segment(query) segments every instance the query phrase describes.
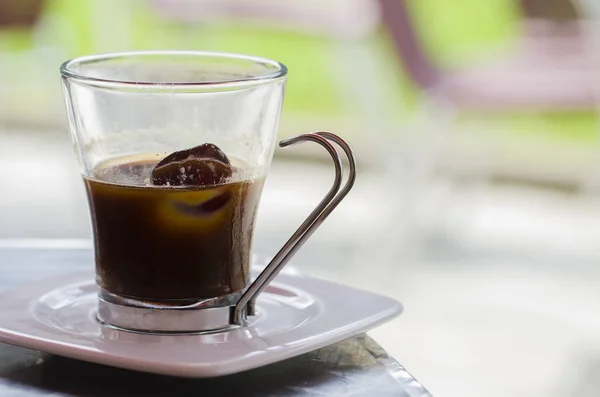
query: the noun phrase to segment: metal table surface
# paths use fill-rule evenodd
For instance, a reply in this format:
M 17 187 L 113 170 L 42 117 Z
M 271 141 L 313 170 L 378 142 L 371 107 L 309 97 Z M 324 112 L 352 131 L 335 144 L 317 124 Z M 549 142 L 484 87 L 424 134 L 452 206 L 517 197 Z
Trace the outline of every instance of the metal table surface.
M 79 396 L 83 397 L 128 396 L 276 396 L 415 397 L 430 396 L 429 392 L 371 338 L 363 334 L 339 343 L 287 360 L 243 373 L 210 379 L 187 379 L 136 372 L 55 356 L 40 352 L 0 343 L 0 397 L 19 397 L 50 396 L 54 397 Z M 79 246 L 68 242 L 56 242 L 6 241 L 0 240 L 0 289 L 13 288 L 25 283 L 82 270 L 91 265 L 93 258 L 92 250 L 83 244 Z

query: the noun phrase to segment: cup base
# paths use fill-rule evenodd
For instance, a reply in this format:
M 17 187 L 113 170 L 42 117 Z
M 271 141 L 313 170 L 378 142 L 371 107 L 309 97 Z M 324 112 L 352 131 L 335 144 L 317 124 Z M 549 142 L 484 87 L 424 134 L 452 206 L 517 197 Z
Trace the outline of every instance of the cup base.
M 207 333 L 225 330 L 240 327 L 231 323 L 231 317 L 233 309 L 242 292 L 239 292 L 222 297 L 183 305 L 175 303 L 150 302 L 121 297 L 110 293 L 104 290 L 100 290 L 98 297 L 97 319 L 102 325 L 121 330 L 142 333 L 177 334 Z

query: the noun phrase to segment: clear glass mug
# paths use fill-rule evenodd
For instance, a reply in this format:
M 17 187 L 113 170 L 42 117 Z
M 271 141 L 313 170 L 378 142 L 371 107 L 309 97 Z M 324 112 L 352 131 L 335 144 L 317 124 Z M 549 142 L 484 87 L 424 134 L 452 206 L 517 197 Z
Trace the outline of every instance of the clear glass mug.
M 182 51 L 149 51 L 86 56 L 65 62 L 61 67 L 63 89 L 72 140 L 82 171 L 92 219 L 97 284 L 99 288 L 97 318 L 105 325 L 127 330 L 150 332 L 205 332 L 243 325 L 256 315 L 254 302 L 258 295 L 351 189 L 355 176 L 355 161 L 350 147 L 336 135 L 326 132 L 305 134 L 280 142 L 282 147 L 308 141 L 316 142 L 326 149 L 332 158 L 336 174 L 331 190 L 252 284 L 250 268 L 254 221 L 263 186 L 274 152 L 287 72 L 285 65 L 268 59 L 230 54 Z M 350 164 L 349 178 L 342 188 L 342 161 L 332 142 L 342 148 Z

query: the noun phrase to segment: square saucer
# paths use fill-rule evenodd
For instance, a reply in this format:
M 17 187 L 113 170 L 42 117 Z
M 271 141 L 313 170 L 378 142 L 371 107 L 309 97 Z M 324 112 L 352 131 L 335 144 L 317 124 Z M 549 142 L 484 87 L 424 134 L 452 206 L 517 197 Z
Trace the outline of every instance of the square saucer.
M 248 326 L 210 333 L 190 335 L 156 335 L 119 331 L 102 325 L 96 320 L 97 288 L 90 273 L 84 273 L 57 278 L 23 286 L 0 294 L 0 342 L 6 343 L 85 361 L 140 371 L 184 377 L 213 377 L 245 371 L 299 355 L 343 340 L 366 331 L 399 315 L 403 311 L 400 303 L 387 297 L 334 283 L 302 276 L 280 274 L 257 299 L 258 316 Z

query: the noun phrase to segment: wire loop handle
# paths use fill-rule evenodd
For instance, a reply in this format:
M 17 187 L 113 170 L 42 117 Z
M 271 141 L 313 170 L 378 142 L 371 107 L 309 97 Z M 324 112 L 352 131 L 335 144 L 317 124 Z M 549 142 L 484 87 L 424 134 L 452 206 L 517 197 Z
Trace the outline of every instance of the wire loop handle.
M 306 142 L 313 142 L 317 143 L 327 150 L 332 159 L 335 170 L 335 176 L 333 185 L 327 194 L 280 250 L 256 279 L 246 290 L 233 309 L 230 323 L 240 326 L 247 315 L 255 315 L 255 301 L 257 297 L 275 277 L 344 198 L 353 187 L 356 177 L 356 162 L 352 149 L 341 137 L 329 132 L 314 132 L 300 135 L 280 141 L 279 146 L 283 148 Z M 343 172 L 342 161 L 338 152 L 331 142 L 337 144 L 346 155 L 349 165 L 348 179 L 343 187 L 341 187 Z

